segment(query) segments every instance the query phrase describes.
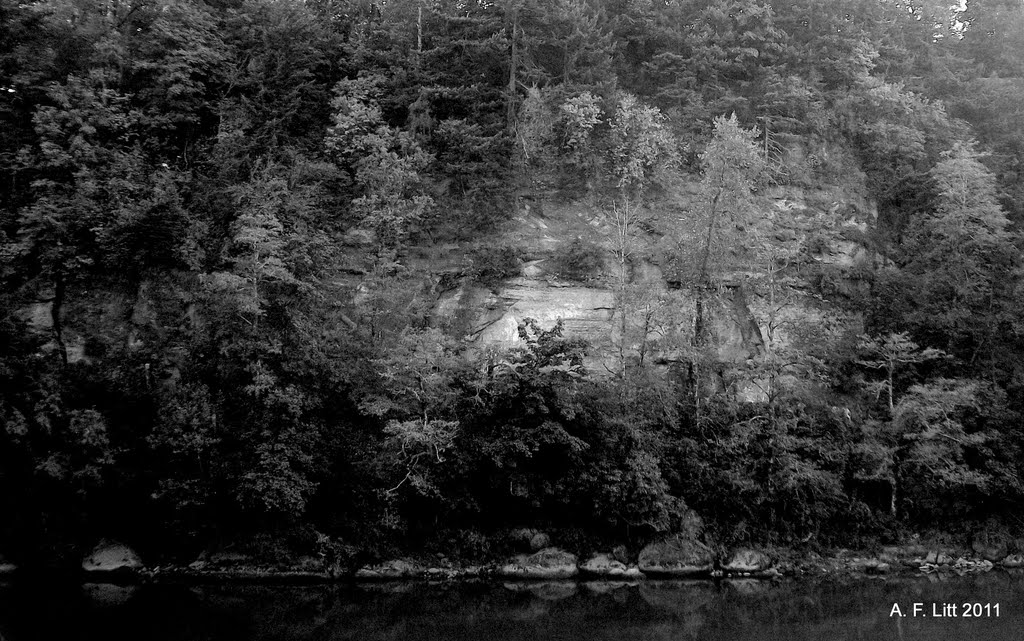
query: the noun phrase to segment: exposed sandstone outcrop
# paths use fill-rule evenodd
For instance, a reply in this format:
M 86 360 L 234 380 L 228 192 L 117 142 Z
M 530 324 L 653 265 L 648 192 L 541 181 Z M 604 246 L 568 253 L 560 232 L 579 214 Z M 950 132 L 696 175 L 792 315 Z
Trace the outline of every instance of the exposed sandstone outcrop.
M 684 186 L 674 207 L 656 204 L 644 214 L 644 223 L 633 230 L 630 260 L 618 262 L 618 230 L 607 208 L 587 199 L 568 204 L 551 202 L 521 214 L 501 242 L 521 249 L 526 260 L 519 276 L 485 286 L 465 277 L 457 287 L 441 293 L 433 310 L 434 321 L 470 344 L 482 347 L 515 347 L 521 343 L 518 328 L 529 317 L 546 330 L 561 320 L 565 337 L 584 338 L 590 346 L 587 366 L 592 372 L 616 371 L 620 349 L 635 355 L 641 348 L 639 317 L 622 319 L 618 290 L 624 268 L 626 280 L 665 306 L 665 317 L 659 320 L 658 346 L 646 358 L 665 365 L 687 360 L 686 354 L 664 332 L 680 332 L 679 344 L 691 344 L 684 334 L 691 331 L 695 298 L 665 256 L 700 241 L 686 238 L 685 210 L 698 204 Z M 860 319 L 822 302 L 795 270 L 781 271 L 773 287 L 780 288 L 771 298 L 764 293 L 765 260 L 752 254 L 739 252 L 726 257 L 719 278 L 721 286 L 704 314 L 726 376 L 702 382 L 720 391 L 729 386 L 740 402 L 761 402 L 774 392 L 769 386 L 806 384 L 783 372 L 766 379 L 755 366 L 771 350 L 785 349 L 802 328 L 832 328 L 837 332 L 850 324 L 857 333 Z M 856 279 L 856 269 L 874 260 L 865 240 L 876 210 L 852 178 L 850 184 L 828 190 L 804 190 L 796 187 L 772 188 L 766 195 L 763 215 L 772 229 L 767 239 L 786 265 L 815 264 L 836 272 L 828 282 Z M 566 247 L 578 238 L 604 255 L 597 272 L 580 281 L 567 281 L 558 266 Z

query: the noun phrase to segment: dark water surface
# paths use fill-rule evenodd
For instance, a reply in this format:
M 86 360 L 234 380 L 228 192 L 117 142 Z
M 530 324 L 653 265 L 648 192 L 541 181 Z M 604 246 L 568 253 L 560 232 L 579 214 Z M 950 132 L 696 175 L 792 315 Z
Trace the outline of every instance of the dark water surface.
M 406 641 L 449 639 L 458 641 L 709 640 L 958 640 L 982 639 L 989 641 L 1024 639 L 1024 574 L 996 572 L 968 577 L 858 580 L 792 581 L 772 584 L 753 581 L 692 582 L 647 582 L 637 585 L 553 583 L 549 584 L 478 583 L 446 585 L 421 583 L 348 586 L 158 585 L 136 586 L 0 583 L 0 637 L 5 641 L 34 641 L 38 639 L 209 641 L 246 640 L 315 641 L 319 640 Z M 982 617 L 963 617 L 964 604 L 982 603 Z M 958 616 L 932 616 L 953 611 L 943 604 L 954 604 Z M 890 616 L 896 603 L 906 616 Z

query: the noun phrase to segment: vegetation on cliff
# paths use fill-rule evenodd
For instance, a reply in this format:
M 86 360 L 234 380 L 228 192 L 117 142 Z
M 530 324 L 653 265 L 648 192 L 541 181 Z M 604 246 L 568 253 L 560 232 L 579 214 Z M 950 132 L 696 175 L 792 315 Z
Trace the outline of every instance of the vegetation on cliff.
M 0 6 L 0 547 L 8 556 L 53 558 L 106 535 L 179 558 L 228 542 L 335 558 L 355 550 L 438 549 L 483 553 L 491 536 L 519 526 L 558 531 L 564 546 L 646 541 L 667 534 L 705 532 L 723 541 L 868 541 L 923 528 L 966 528 L 985 522 L 1021 529 L 1024 387 L 1023 191 L 1024 4 L 1007 0 L 968 0 L 963 10 L 947 2 L 880 0 L 557 0 L 39 0 Z M 530 257 L 498 239 L 526 209 L 579 200 L 605 213 L 610 241 L 566 238 L 551 275 L 583 283 L 598 279 L 615 294 L 614 323 L 603 348 L 553 325 L 521 319 L 512 348 L 483 347 L 434 313 L 439 294 L 467 281 L 499 289 Z M 854 210 L 867 231 L 844 231 L 863 256 L 849 265 L 817 260 L 833 233 L 823 228 L 782 240 L 783 211 L 768 203 L 771 192 L 865 189 L 878 211 Z M 730 310 L 745 350 L 740 358 L 722 358 L 721 309 Z

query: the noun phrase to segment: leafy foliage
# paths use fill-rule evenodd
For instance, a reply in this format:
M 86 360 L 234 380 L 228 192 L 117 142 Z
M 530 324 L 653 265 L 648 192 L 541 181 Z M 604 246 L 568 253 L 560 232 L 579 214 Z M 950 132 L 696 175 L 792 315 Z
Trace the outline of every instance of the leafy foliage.
M 965 5 L 856 0 L 614 2 L 606 0 L 451 2 L 280 1 L 108 3 L 43 1 L 0 5 L 0 473 L 0 553 L 56 555 L 95 535 L 125 536 L 184 556 L 216 541 L 286 542 L 338 562 L 355 543 L 378 552 L 452 538 L 479 552 L 493 532 L 510 527 L 582 528 L 597 538 L 634 542 L 693 529 L 695 508 L 724 539 L 830 540 L 903 526 L 1011 514 L 1021 506 L 1024 321 L 1020 252 L 1024 9 L 1016 2 L 972 0 Z M 520 318 L 513 348 L 500 352 L 471 344 L 470 310 L 489 304 L 508 323 L 499 285 L 530 259 L 573 281 L 615 281 L 614 331 L 590 345 L 555 326 Z M 577 241 L 523 247 L 510 223 L 523 206 L 576 197 L 597 211 Z M 824 265 L 834 239 L 802 210 L 773 207 L 768 198 L 799 190 L 809 204 L 827 190 L 859 204 L 849 216 L 868 226 L 841 237 L 864 249 L 854 265 Z M 865 325 L 843 334 L 834 318 L 841 299 Z M 457 290 L 453 324 L 437 311 L 439 293 Z M 835 288 L 801 286 L 811 268 L 834 276 Z M 618 349 L 618 368 L 606 362 L 608 340 Z M 844 217 L 837 202 L 811 207 Z M 466 329 L 456 340 L 438 327 Z
M 565 247 L 556 258 L 554 262 L 555 272 L 561 278 L 578 281 L 587 281 L 593 279 L 599 274 L 603 264 L 602 250 L 597 246 L 580 238 L 576 238 Z

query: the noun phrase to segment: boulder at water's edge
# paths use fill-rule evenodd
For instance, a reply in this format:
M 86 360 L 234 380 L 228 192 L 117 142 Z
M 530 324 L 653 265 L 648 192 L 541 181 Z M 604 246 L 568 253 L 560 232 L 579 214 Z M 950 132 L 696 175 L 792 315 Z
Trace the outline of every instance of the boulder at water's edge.
M 7 575 L 11 575 L 17 571 L 17 565 L 10 562 L 4 557 L 0 554 L 0 577 Z
M 732 552 L 722 565 L 722 570 L 728 573 L 754 573 L 763 572 L 769 569 L 773 564 L 772 560 L 768 555 L 761 551 L 745 548 L 738 548 Z
M 506 578 L 523 579 L 561 579 L 574 577 L 578 572 L 577 559 L 575 555 L 557 548 L 547 548 L 531 555 L 519 555 L 498 570 L 498 574 Z
M 144 565 L 137 553 L 127 545 L 112 541 L 102 540 L 82 562 L 82 569 L 87 572 L 94 573 L 133 573 L 143 569 Z
M 709 547 L 697 541 L 679 537 L 647 545 L 639 554 L 639 570 L 645 574 L 666 575 L 681 577 L 708 574 L 714 569 L 714 553 Z
M 613 579 L 626 579 L 626 580 L 643 578 L 643 575 L 637 567 L 630 567 L 618 560 L 607 554 L 596 554 L 579 567 L 582 573 L 591 576 Z
M 404 559 L 390 560 L 378 565 L 366 566 L 358 570 L 355 575 L 355 579 L 372 580 L 388 580 L 413 578 L 424 573 L 424 570 L 412 562 Z

